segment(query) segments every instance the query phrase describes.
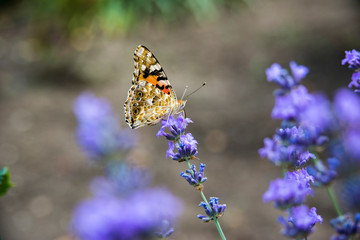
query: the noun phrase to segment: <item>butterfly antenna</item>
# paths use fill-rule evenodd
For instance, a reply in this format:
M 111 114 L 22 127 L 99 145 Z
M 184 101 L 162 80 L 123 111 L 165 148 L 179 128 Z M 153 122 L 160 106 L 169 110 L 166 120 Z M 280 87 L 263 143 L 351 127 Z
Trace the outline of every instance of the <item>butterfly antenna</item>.
M 187 98 L 199 90 L 204 86 L 206 85 L 206 83 L 205 81 L 202 85 L 192 92 L 185 97 L 186 98 Z
M 188 86 L 186 86 L 181 98 L 182 101 L 184 97 L 186 92 L 187 92 L 188 88 Z

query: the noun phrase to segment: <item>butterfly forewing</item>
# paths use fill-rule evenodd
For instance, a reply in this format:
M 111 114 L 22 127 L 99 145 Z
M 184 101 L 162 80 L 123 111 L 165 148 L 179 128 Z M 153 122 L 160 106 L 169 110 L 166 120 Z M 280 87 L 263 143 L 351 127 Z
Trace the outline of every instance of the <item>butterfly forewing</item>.
M 139 45 L 135 51 L 134 56 L 134 64 L 135 68 L 133 76 L 132 85 L 128 93 L 128 97 L 125 103 L 125 115 L 126 121 L 131 128 L 137 128 L 146 125 L 155 125 L 163 119 L 173 113 L 178 113 L 185 105 L 185 101 L 178 101 L 170 83 L 168 80 L 166 75 L 160 64 L 155 57 L 146 47 Z

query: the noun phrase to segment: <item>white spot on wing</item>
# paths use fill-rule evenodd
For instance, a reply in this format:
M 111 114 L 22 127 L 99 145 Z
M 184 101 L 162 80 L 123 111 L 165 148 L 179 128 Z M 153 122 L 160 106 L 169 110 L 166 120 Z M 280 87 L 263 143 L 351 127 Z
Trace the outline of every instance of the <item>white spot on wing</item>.
M 156 70 L 160 70 L 161 68 L 161 66 L 157 63 L 155 64 L 150 66 L 150 71 L 152 72 Z
M 141 57 L 142 53 L 144 52 L 144 48 L 140 48 L 137 53 L 137 56 Z
M 152 99 L 147 99 L 146 101 L 148 105 L 152 105 Z
M 144 71 L 145 71 L 146 67 L 145 65 L 141 65 L 141 70 Z

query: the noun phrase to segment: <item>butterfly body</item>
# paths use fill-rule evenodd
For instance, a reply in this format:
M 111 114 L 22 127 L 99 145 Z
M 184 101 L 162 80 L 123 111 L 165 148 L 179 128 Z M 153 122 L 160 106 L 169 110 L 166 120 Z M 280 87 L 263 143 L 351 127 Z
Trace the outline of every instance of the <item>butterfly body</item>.
M 172 114 L 176 114 L 182 111 L 187 101 L 177 100 L 176 95 L 165 73 L 160 64 L 155 57 L 146 47 L 139 45 L 135 51 L 134 56 L 134 62 L 135 68 L 133 76 L 132 85 L 129 90 L 127 99 L 124 105 L 125 111 L 125 120 L 128 124 L 133 129 L 147 125 L 154 125 L 167 118 Z

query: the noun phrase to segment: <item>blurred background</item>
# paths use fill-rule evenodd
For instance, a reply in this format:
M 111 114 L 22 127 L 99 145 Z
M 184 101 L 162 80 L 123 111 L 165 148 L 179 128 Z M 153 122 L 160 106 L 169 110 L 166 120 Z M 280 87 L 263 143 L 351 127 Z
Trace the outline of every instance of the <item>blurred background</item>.
M 187 128 L 199 142 L 199 158 L 207 165 L 205 191 L 208 197 L 216 196 L 229 206 L 220 221 L 228 239 L 286 239 L 279 234 L 281 228 L 276 219 L 281 212 L 262 202 L 262 195 L 268 187 L 270 181 L 280 176 L 280 170 L 256 153 L 263 145 L 263 138 L 272 136 L 280 122 L 271 120 L 270 115 L 274 102 L 272 92 L 277 86 L 267 83 L 264 71 L 275 61 L 286 67 L 291 60 L 310 68 L 310 73 L 303 83 L 311 91 L 323 91 L 331 98 L 336 88 L 347 86 L 351 77 L 351 71 L 340 65 L 345 50 L 360 49 L 360 2 L 355 0 L 322 0 L 314 1 L 274 0 L 270 1 L 252 0 L 76 0 L 30 0 L 0 0 L 0 166 L 8 166 L 15 186 L 0 201 L 0 235 L 3 240 L 64 240 L 71 239 L 68 233 L 72 212 L 79 201 L 90 196 L 88 185 L 92 177 L 103 174 L 101 168 L 90 164 L 77 145 L 75 138 L 76 121 L 72 111 L 73 100 L 84 91 L 92 91 L 98 96 L 107 97 L 123 120 L 123 105 L 130 87 L 133 70 L 133 52 L 140 43 L 147 46 L 158 58 L 175 90 L 180 97 L 187 84 L 191 92 L 205 81 L 207 85 L 188 100 L 186 108 L 187 115 L 195 122 Z M 204 211 L 197 206 L 202 198 L 178 174 L 186 169 L 184 164 L 165 159 L 166 141 L 155 137 L 158 126 L 134 129 L 140 136 L 140 144 L 131 154 L 133 161 L 153 170 L 155 185 L 165 186 L 185 201 L 185 211 L 170 239 L 220 239 L 214 224 L 204 224 L 195 216 Z M 324 190 L 318 189 L 314 198 L 309 198 L 309 206 L 317 206 L 319 214 L 328 220 L 336 215 Z M 312 239 L 329 239 L 334 232 L 327 221 L 317 227 Z M 126 128 L 125 122 L 120 123 Z

